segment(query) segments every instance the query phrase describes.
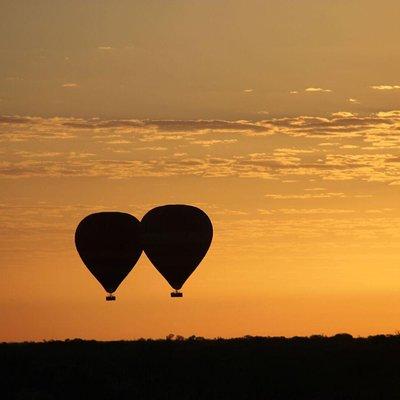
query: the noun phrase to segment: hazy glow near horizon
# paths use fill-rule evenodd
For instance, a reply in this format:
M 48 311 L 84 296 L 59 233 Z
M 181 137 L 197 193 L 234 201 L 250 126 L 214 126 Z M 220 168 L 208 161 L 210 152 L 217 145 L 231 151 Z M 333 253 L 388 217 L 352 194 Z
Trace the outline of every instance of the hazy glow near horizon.
M 331 334 L 344 331 L 357 335 L 393 333 L 399 329 L 400 279 L 400 213 L 398 209 L 400 181 L 400 101 L 398 1 L 347 1 L 227 1 L 59 2 L 44 1 L 32 2 L 3 2 L 0 32 L 0 156 L 0 341 L 77 337 L 103 339 L 161 337 L 171 334 L 211 336 Z M 105 303 L 103 290 L 82 264 L 72 243 L 75 227 L 86 214 L 102 210 L 121 210 L 141 218 L 151 207 L 172 203 L 195 204 L 207 212 L 214 224 L 214 241 L 206 258 L 184 287 L 184 299 L 170 299 L 168 286 L 144 255 L 117 292 L 117 303 Z

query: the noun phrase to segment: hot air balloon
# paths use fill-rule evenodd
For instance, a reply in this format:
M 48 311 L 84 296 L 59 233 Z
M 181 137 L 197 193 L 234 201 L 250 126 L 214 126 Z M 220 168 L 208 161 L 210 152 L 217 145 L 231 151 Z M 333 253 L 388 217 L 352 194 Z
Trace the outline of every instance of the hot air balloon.
M 77 250 L 83 262 L 89 270 L 100 283 L 108 294 L 106 298 L 107 301 L 115 300 L 114 293 L 118 287 L 134 266 L 140 257 L 142 250 L 140 239 L 140 222 L 133 216 L 127 213 L 115 212 L 100 212 L 86 216 L 79 224 L 75 233 L 75 242 Z
M 206 254 L 212 241 L 213 232 L 212 223 L 208 217 L 203 211 L 196 207 L 187 205 L 165 205 L 150 210 L 143 218 L 141 223 L 143 250 L 154 266 L 168 282 L 175 291 L 171 293 L 171 297 L 182 297 L 184 294 L 178 291 L 200 263 Z

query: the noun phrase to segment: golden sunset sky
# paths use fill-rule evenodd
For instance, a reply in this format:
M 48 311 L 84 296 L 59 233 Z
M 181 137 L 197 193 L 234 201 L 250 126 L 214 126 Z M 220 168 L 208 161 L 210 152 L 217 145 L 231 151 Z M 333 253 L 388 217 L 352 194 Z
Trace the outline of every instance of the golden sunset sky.
M 302 335 L 348 332 L 356 336 L 400 331 L 400 23 L 400 2 L 388 0 L 270 0 L 181 0 L 161 1 L 1 0 L 0 11 L 0 341 L 59 339 L 75 337 L 101 339 L 159 338 L 171 333 L 187 336 Z M 183 288 L 184 299 L 170 299 L 168 285 L 144 255 L 117 291 L 116 303 L 104 302 L 104 291 L 82 263 L 74 247 L 74 230 L 81 219 L 92 212 L 118 210 L 141 217 L 154 206 L 173 203 L 193 204 L 205 210 L 214 224 L 214 241 L 205 259 Z

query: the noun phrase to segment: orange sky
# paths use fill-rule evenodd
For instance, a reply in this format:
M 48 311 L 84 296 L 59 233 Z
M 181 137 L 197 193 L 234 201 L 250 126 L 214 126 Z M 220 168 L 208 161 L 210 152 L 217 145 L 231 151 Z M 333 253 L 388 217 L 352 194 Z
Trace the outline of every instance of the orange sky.
M 0 276 L 0 342 L 75 337 L 102 339 L 165 337 L 168 333 L 208 336 L 331 334 L 344 331 L 357 335 L 396 332 L 400 325 L 400 213 L 398 209 L 400 180 L 400 101 L 398 1 L 347 1 L 156 1 L 120 2 L 41 1 L 3 2 L 0 41 Z M 85 215 L 102 210 L 117 210 L 131 213 L 140 219 L 151 207 L 171 203 L 195 204 L 207 212 L 214 224 L 214 241 L 204 261 L 184 286 L 184 299 L 170 299 L 170 288 L 144 255 L 118 290 L 116 303 L 105 303 L 103 289 L 84 267 L 75 250 L 73 239 L 76 226 Z

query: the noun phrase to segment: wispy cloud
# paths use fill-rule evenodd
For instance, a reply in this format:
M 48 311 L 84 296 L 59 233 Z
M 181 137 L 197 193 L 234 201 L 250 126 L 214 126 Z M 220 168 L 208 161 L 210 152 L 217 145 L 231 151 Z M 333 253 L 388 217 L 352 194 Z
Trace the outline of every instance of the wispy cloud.
M 218 144 L 232 144 L 237 142 L 239 140 L 235 139 L 227 139 L 223 140 L 217 139 L 212 139 L 210 140 L 197 140 L 193 141 L 194 144 L 198 144 L 205 147 L 209 147 Z
M 387 91 L 400 89 L 400 85 L 375 85 L 370 87 L 375 90 L 379 90 L 383 91 L 385 90 Z
M 291 200 L 296 199 L 296 200 L 300 199 L 302 200 L 313 199 L 332 198 L 332 197 L 336 198 L 340 198 L 345 197 L 345 194 L 340 192 L 334 192 L 330 193 L 317 193 L 313 194 L 309 193 L 303 194 L 266 194 L 265 197 L 270 198 L 276 200 Z
M 332 115 L 334 117 L 345 118 L 349 118 L 356 117 L 357 114 L 351 113 L 353 112 L 343 111 L 333 112 Z
M 61 86 L 64 88 L 76 88 L 80 86 L 76 83 L 72 83 L 72 82 L 70 83 L 63 83 Z
M 33 158 L 15 161 L 4 161 L 0 163 L 0 176 L 12 178 L 23 178 L 36 176 L 49 177 L 84 177 L 105 177 L 117 179 L 141 177 L 196 176 L 205 178 L 220 177 L 253 178 L 279 180 L 289 179 L 295 177 L 306 177 L 329 181 L 356 180 L 370 182 L 385 182 L 390 183 L 399 180 L 400 172 L 400 158 L 389 154 L 329 154 L 321 159 L 307 160 L 308 154 L 304 157 L 277 153 L 273 154 L 258 153 L 248 155 L 228 157 L 216 157 L 208 156 L 202 157 L 165 155 L 154 158 L 150 157 L 144 160 L 138 159 L 106 159 L 98 157 L 82 158 L 60 157 L 56 159 L 37 160 Z M 333 196 L 332 193 L 315 193 L 296 195 L 296 198 L 324 198 Z M 271 198 L 285 198 L 278 194 L 270 194 Z
M 379 182 L 390 184 L 400 181 L 400 110 L 393 110 L 364 115 L 341 111 L 327 117 L 303 116 L 266 119 L 259 121 L 191 120 L 115 120 L 60 118 L 47 118 L 20 116 L 0 116 L 0 141 L 2 156 L 0 175 L 4 178 L 14 178 L 72 176 L 103 177 L 118 179 L 141 177 L 191 176 L 207 178 L 220 177 L 255 178 L 289 182 L 307 179 L 319 181 L 319 185 L 331 181 L 355 180 L 361 182 Z M 70 154 L 82 154 L 82 148 L 87 156 L 79 158 Z M 68 140 L 68 153 L 65 150 L 64 140 Z
M 333 91 L 330 89 L 326 89 L 318 87 L 309 87 L 305 89 L 305 92 L 326 92 L 328 93 Z
M 141 151 L 167 151 L 168 149 L 167 147 L 155 146 L 147 146 L 143 147 L 135 147 L 134 150 Z
M 351 214 L 355 213 L 355 210 L 351 209 L 326 208 L 280 208 L 278 209 L 273 209 L 267 210 L 263 209 L 259 209 L 260 214 L 267 214 L 267 213 L 271 214 L 298 215 L 305 215 L 338 214 Z M 300 198 L 303 199 L 305 198 Z

